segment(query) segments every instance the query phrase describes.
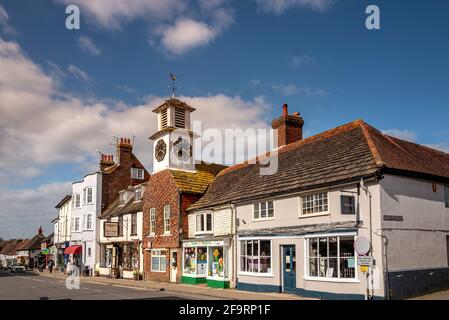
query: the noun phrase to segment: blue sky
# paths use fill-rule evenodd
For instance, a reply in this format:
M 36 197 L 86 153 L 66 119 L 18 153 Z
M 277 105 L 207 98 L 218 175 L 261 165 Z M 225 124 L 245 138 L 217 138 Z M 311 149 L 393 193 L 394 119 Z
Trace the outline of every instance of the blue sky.
M 96 149 L 111 151 L 111 134 L 137 136 L 136 153 L 149 167 L 150 145 L 147 138 L 155 129 L 151 110 L 155 103 L 168 96 L 168 72 L 175 72 L 179 77 L 180 94 L 195 105 L 199 118 L 214 125 L 265 126 L 280 113 L 282 103 L 288 103 L 291 111 L 300 111 L 305 121 L 305 133 L 309 135 L 361 118 L 379 129 L 394 135 L 449 151 L 449 130 L 446 125 L 449 114 L 449 27 L 447 23 L 448 2 L 437 0 L 426 1 L 292 0 L 266 0 L 198 0 L 184 1 L 134 0 L 123 8 L 114 1 L 99 0 L 103 7 L 86 0 L 65 1 L 2 0 L 0 14 L 0 58 L 9 74 L 0 78 L 0 93 L 12 99 L 0 103 L 4 121 L 0 120 L 0 132 L 7 132 L 0 140 L 3 149 L 12 144 L 15 156 L 2 152 L 0 197 L 16 197 L 18 204 L 0 208 L 0 237 L 31 236 L 40 223 L 49 231 L 49 219 L 56 214 L 54 206 L 69 188 L 70 183 L 96 167 Z M 65 29 L 65 6 L 72 3 L 81 6 L 81 30 Z M 365 9 L 370 4 L 377 4 L 381 11 L 381 30 L 369 31 L 365 28 Z M 13 105 L 30 92 L 29 104 Z M 40 193 L 46 196 L 37 200 L 33 198 Z

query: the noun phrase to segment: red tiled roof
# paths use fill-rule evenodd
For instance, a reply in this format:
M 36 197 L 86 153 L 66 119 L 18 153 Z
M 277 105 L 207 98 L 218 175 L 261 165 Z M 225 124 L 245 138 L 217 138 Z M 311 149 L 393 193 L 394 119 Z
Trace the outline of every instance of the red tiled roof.
M 273 175 L 260 176 L 260 164 L 244 163 L 227 168 L 219 173 L 203 197 L 189 208 L 189 210 L 209 207 L 290 192 L 309 189 L 321 185 L 329 185 L 333 183 L 378 175 L 383 171 L 395 172 L 401 174 L 416 174 L 442 178 L 449 181 L 449 155 L 427 147 L 388 136 L 361 120 L 352 122 L 285 146 L 278 151 L 278 171 Z

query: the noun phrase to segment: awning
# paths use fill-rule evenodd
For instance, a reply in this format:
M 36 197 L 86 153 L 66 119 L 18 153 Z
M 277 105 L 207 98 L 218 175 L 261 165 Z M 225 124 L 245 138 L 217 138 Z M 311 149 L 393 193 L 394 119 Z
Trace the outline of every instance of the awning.
M 70 246 L 65 249 L 64 254 L 81 254 L 82 250 L 82 246 L 80 245 L 72 245 L 74 246 Z

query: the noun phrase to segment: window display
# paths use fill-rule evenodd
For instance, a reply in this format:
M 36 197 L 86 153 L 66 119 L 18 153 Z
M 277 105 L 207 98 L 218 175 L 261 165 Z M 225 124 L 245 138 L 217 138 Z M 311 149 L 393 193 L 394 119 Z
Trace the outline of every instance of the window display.
M 240 263 L 240 269 L 242 272 L 257 273 L 271 273 L 271 240 L 244 240 L 240 242 L 240 254 L 241 258 Z
M 209 276 L 214 277 L 224 277 L 224 257 L 223 253 L 224 251 L 223 247 L 210 247 L 209 250 L 210 259 L 209 270 Z
M 196 248 L 184 248 L 184 274 L 196 274 Z
M 197 250 L 197 267 L 198 269 L 197 274 L 206 276 L 207 274 L 207 247 L 198 247 Z

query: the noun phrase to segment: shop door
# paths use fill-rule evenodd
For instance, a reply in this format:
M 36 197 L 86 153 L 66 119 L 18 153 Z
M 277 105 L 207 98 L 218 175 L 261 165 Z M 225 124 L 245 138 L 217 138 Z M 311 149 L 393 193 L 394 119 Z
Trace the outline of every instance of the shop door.
M 176 282 L 177 274 L 177 251 L 176 249 L 174 250 L 170 250 L 170 282 Z
M 296 257 L 295 246 L 283 246 L 283 292 L 290 292 L 294 293 L 296 286 Z

